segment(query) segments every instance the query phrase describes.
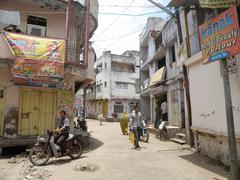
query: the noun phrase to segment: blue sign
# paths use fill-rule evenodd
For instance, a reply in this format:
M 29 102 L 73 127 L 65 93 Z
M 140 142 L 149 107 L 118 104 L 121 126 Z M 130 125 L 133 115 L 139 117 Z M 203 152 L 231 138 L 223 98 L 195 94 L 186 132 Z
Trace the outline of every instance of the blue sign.
M 219 60 L 225 59 L 231 54 L 227 51 L 223 51 L 223 52 L 216 53 L 209 58 L 209 62 L 213 62 Z

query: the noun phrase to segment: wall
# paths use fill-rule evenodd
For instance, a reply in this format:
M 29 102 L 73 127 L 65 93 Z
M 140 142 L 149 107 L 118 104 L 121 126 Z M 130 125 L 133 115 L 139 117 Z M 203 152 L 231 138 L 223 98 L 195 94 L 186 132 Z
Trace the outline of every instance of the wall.
M 17 127 L 18 121 L 18 115 L 19 93 L 19 89 L 16 85 L 15 87 L 12 81 L 11 82 L 12 77 L 10 69 L 7 65 L 1 64 L 0 65 L 0 86 L 4 87 L 5 102 L 4 115 L 4 136 L 9 138 L 13 138 L 16 137 L 17 133 L 18 125 Z
M 203 61 L 199 61 L 189 67 L 189 76 L 190 90 L 192 110 L 193 127 L 196 128 L 210 129 L 215 130 L 219 133 L 226 134 L 226 125 L 225 108 L 223 86 L 223 81 L 220 73 L 220 69 L 219 62 L 211 63 L 207 65 L 202 64 Z
M 198 134 L 199 144 L 200 151 L 204 154 L 221 161 L 226 164 L 229 164 L 228 157 L 228 152 L 227 129 L 226 118 L 225 103 L 223 81 L 221 74 L 221 67 L 219 62 L 216 62 L 205 65 L 202 64 L 203 60 L 201 58 L 193 64 L 189 64 L 189 74 L 190 90 L 192 110 L 192 128 Z M 240 78 L 239 73 L 230 74 L 230 82 L 234 116 L 235 130 L 237 139 L 238 153 L 239 158 L 240 156 L 240 138 L 240 113 L 239 109 L 240 101 Z M 191 59 L 194 61 L 194 58 Z
M 27 23 L 27 16 L 30 15 L 42 17 L 47 19 L 47 32 L 46 36 L 48 37 L 59 38 L 66 38 L 66 23 L 65 25 L 66 19 L 66 14 L 64 13 L 28 13 L 25 11 L 36 12 L 42 12 L 47 11 L 49 12 L 51 10 L 40 8 L 37 3 L 32 2 L 30 3 L 16 3 L 4 1 L 0 1 L 0 7 L 2 7 L 2 9 L 13 10 L 19 11 L 20 12 L 20 16 L 21 24 L 18 28 L 23 32 L 26 33 Z M 58 20 L 61 19 L 61 21 Z M 57 28 L 57 32 L 56 30 Z
M 99 99 L 110 99 L 111 89 L 110 91 L 111 81 L 111 52 L 109 51 L 105 51 L 102 56 L 98 59 L 97 60 L 96 64 L 98 64 L 98 65 L 102 63 L 102 71 L 96 74 L 96 84 L 102 84 L 102 88 L 101 92 L 97 92 L 96 90 L 96 98 Z M 107 82 L 107 87 L 104 87 L 104 82 Z M 105 68 L 105 63 L 107 63 L 107 68 Z
M 10 59 L 14 59 L 14 56 L 11 51 L 8 45 L 7 44 L 7 43 L 2 34 L 0 34 L 0 47 L 1 45 L 0 52 L 0 60 L 1 58 Z

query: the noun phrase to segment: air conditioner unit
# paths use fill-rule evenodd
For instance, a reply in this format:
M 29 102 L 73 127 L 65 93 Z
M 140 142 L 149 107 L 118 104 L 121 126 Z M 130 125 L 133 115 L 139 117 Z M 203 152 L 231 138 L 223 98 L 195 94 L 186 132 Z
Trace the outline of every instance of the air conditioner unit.
M 28 34 L 36 36 L 46 36 L 46 27 L 45 26 L 41 26 L 30 24 L 28 24 L 27 27 L 27 34 Z

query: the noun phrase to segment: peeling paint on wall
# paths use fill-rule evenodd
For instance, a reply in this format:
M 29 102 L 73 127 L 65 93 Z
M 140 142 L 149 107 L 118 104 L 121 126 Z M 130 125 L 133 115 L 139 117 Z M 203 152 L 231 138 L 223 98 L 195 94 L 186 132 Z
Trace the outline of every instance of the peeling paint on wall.
M 4 118 L 4 138 L 8 138 L 10 139 L 15 138 L 17 137 L 18 121 L 19 116 L 19 112 L 17 107 L 10 107 L 12 108 L 8 109 L 6 114 Z

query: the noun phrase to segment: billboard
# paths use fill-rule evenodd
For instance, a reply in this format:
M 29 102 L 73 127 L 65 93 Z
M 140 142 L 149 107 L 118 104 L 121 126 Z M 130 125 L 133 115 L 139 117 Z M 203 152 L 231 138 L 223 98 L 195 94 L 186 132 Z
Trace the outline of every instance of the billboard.
M 20 85 L 41 86 L 55 87 L 58 82 L 63 79 L 64 73 L 65 46 L 65 40 L 45 38 L 12 33 L 6 32 L 2 32 L 12 52 L 15 56 L 15 61 L 12 68 L 12 72 L 14 79 L 15 83 Z
M 57 62 L 64 63 L 65 53 L 65 40 L 55 39 L 46 38 L 33 36 L 27 36 L 29 35 L 11 33 L 7 32 L 3 32 L 3 34 L 7 42 L 16 58 L 23 59 L 29 59 L 47 61 L 53 61 Z
M 233 5 L 238 5 L 240 2 L 240 0 L 223 0 L 225 1 L 221 0 L 199 0 L 200 4 L 201 7 L 204 8 L 227 8 L 232 6 Z
M 240 51 L 239 29 L 238 16 L 236 6 L 234 6 L 215 17 L 206 22 L 200 26 L 199 27 L 199 35 L 201 43 L 201 47 L 203 54 L 203 58 L 206 59 L 203 63 L 208 63 L 223 59 L 227 59 L 225 58 L 238 54 Z

